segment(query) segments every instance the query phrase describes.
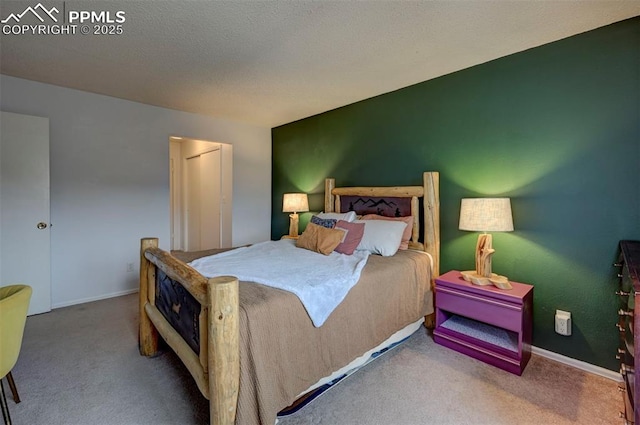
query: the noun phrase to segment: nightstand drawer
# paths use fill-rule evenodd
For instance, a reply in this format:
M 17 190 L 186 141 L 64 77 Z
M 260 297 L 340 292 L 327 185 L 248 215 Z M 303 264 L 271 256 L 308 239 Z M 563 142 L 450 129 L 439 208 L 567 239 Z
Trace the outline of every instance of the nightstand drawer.
M 498 300 L 479 296 L 475 294 L 450 289 L 446 287 L 437 287 L 436 296 L 436 303 L 439 309 L 445 311 L 463 316 L 519 333 L 522 329 L 522 318 L 523 306 L 505 302 Z

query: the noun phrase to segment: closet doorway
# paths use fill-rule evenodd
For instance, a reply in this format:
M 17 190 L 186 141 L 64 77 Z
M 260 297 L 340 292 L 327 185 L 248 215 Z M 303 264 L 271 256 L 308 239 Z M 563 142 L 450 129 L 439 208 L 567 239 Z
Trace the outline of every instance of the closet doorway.
M 231 247 L 231 228 L 232 146 L 228 144 L 177 137 L 170 137 L 170 180 L 171 250 L 195 251 L 209 249 Z

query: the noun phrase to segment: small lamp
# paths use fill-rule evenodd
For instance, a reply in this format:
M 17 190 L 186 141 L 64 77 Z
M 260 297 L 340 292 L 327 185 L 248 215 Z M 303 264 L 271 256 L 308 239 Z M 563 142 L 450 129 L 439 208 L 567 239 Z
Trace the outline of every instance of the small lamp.
M 303 193 L 285 193 L 283 199 L 283 212 L 289 212 L 294 213 L 289 215 L 290 219 L 289 236 L 291 238 L 297 238 L 298 236 L 299 221 L 298 212 L 305 212 L 309 211 L 307 194 Z
M 461 200 L 461 206 L 459 224 L 459 229 L 469 231 L 482 231 L 478 238 L 475 255 L 475 270 L 462 272 L 463 279 L 477 285 L 494 285 L 501 289 L 513 289 L 506 277 L 491 272 L 491 259 L 495 251 L 492 247 L 492 235 L 485 232 L 494 231 L 514 231 L 510 200 L 509 198 L 468 198 Z

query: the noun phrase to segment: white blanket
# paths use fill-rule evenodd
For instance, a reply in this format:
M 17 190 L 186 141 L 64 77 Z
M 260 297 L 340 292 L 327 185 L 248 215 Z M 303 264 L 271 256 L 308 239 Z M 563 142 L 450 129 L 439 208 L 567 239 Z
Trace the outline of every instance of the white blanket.
M 369 255 L 367 251 L 355 251 L 353 255 L 346 255 L 333 252 L 327 256 L 296 247 L 294 240 L 286 239 L 278 241 L 268 241 L 195 260 L 190 265 L 205 277 L 212 277 L 226 275 L 234 276 L 243 281 L 254 282 L 289 291 L 297 295 L 307 311 L 315 327 L 320 327 L 357 282 Z

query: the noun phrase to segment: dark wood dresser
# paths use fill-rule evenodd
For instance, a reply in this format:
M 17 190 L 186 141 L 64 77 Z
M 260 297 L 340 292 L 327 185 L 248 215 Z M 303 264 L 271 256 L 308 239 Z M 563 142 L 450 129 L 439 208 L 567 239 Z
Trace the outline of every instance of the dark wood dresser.
M 637 399 L 640 389 L 640 384 L 635 375 L 634 359 L 638 357 L 640 350 L 640 343 L 639 339 L 640 329 L 640 241 L 620 241 L 620 257 L 616 266 L 620 267 L 619 275 L 619 288 L 616 293 L 620 296 L 619 320 L 617 326 L 620 333 L 620 345 L 616 356 L 620 361 L 620 370 L 623 380 L 620 388 L 624 401 L 624 412 L 620 412 L 625 424 L 635 424 L 640 425 L 640 410 L 637 405 Z

